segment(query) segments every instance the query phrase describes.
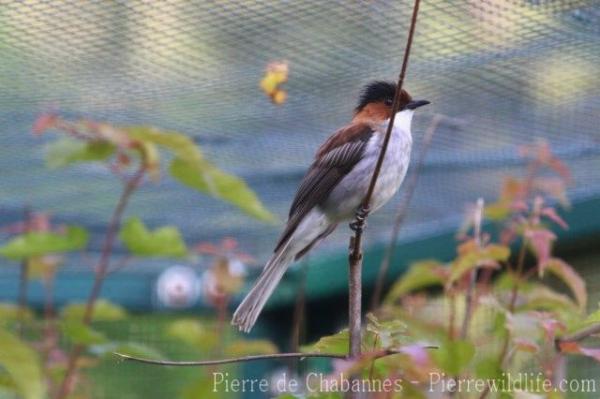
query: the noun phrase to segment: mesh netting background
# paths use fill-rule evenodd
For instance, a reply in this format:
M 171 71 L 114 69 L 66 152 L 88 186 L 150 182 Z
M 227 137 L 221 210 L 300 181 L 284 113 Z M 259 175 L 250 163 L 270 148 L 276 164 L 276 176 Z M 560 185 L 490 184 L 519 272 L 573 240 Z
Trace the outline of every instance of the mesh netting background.
M 91 255 L 100 248 L 101 236 L 121 186 L 101 165 L 76 166 L 65 170 L 49 170 L 44 167 L 44 138 L 34 138 L 30 133 L 32 123 L 41 112 L 55 109 L 70 117 L 85 117 L 120 124 L 146 124 L 188 133 L 221 168 L 243 177 L 271 210 L 284 220 L 294 192 L 318 145 L 338 127 L 348 122 L 361 86 L 373 79 L 395 79 L 399 70 L 411 10 L 406 1 L 114 1 L 0 1 L 0 221 L 20 220 L 26 203 L 36 210 L 49 210 L 58 221 L 81 224 L 92 230 Z M 424 132 L 435 112 L 446 116 L 433 141 L 401 238 L 406 241 L 457 228 L 465 205 L 482 195 L 489 200 L 495 199 L 503 177 L 523 170 L 517 147 L 544 138 L 572 169 L 575 184 L 568 189 L 573 203 L 600 196 L 600 1 L 427 0 L 422 3 L 406 86 L 415 97 L 431 100 L 433 104 L 417 112 L 414 131 L 417 150 Z M 128 215 L 139 215 L 152 227 L 173 223 L 182 229 L 187 241 L 219 241 L 224 235 L 238 238 L 244 251 L 265 261 L 282 227 L 261 224 L 230 207 L 164 179 L 158 185 L 147 183 L 135 196 Z M 106 398 L 169 397 L 178 397 L 182 383 L 168 383 L 178 374 L 193 378 L 195 370 L 141 369 L 111 362 L 94 375 L 110 377 L 110 384 L 96 384 L 94 397 Z M 289 61 L 288 101 L 275 107 L 258 87 L 267 63 L 279 60 Z M 115 334 L 150 344 L 168 344 L 159 327 L 142 318 L 115 327 Z M 382 240 L 388 234 L 399 197 L 370 219 L 366 245 Z M 321 251 L 342 251 L 347 246 L 347 231 L 339 231 L 323 245 Z M 154 273 L 168 262 L 143 262 L 128 270 L 132 273 Z M 150 296 L 148 288 L 134 289 L 123 282 L 115 288 L 130 296 Z M 598 374 L 589 362 L 581 361 L 576 372 L 596 378 Z M 87 271 L 89 266 L 73 260 L 69 266 L 72 272 Z M 582 267 L 592 270 L 597 258 Z M 596 278 L 587 285 L 594 292 Z
M 20 218 L 23 204 L 52 212 L 57 219 L 86 225 L 96 233 L 91 250 L 99 248 L 99 238 L 120 187 L 99 164 L 49 172 L 44 168 L 42 140 L 28 133 L 37 114 L 54 108 L 71 117 L 87 117 L 119 124 L 147 124 L 178 130 L 193 136 L 215 162 L 228 171 L 243 176 L 271 210 L 284 220 L 293 194 L 319 143 L 338 127 L 349 121 L 359 89 L 371 79 L 395 79 L 401 62 L 410 8 L 400 1 L 336 2 L 302 1 L 237 2 L 141 1 L 89 2 L 2 2 L 0 9 L 0 154 L 2 219 Z M 575 183 L 569 193 L 573 202 L 599 195 L 600 126 L 600 6 L 595 1 L 435 1 L 422 4 L 406 87 L 414 96 L 434 102 L 416 116 L 415 139 L 418 144 L 434 112 L 447 116 L 432 145 L 402 237 L 416 237 L 456 225 L 466 204 L 481 195 L 493 200 L 503 176 L 521 170 L 518 146 L 545 138 L 573 170 Z M 226 235 L 240 239 L 243 249 L 264 260 L 282 227 L 262 225 L 229 207 L 165 180 L 157 186 L 148 183 L 135 197 L 132 208 L 151 225 L 174 224 L 180 227 L 189 241 L 217 240 Z M 257 88 L 268 62 L 287 59 L 290 67 L 289 99 L 283 106 L 274 106 Z M 397 200 L 371 219 L 383 236 L 388 232 Z M 345 231 L 328 240 L 324 247 L 333 251 L 346 246 Z M 367 236 L 370 243 L 383 237 L 373 231 Z

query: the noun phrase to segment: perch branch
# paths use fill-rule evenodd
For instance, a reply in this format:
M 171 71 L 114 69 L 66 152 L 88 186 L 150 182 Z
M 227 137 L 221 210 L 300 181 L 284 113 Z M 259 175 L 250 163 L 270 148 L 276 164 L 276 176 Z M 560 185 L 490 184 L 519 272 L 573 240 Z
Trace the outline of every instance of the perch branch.
M 323 353 L 284 353 L 276 354 L 256 355 L 223 359 L 212 360 L 188 361 L 156 360 L 131 356 L 116 352 L 113 354 L 123 360 L 155 365 L 168 366 L 181 366 L 185 367 L 196 366 L 207 366 L 237 363 L 249 361 L 277 359 L 300 358 L 300 359 L 313 357 L 320 358 L 328 358 L 347 359 L 346 355 L 331 354 Z
M 406 185 L 404 198 L 398 207 L 391 236 L 383 258 L 381 262 L 371 302 L 371 311 L 373 311 L 380 305 L 383 288 L 389 267 L 392 262 L 394 248 L 397 242 L 401 227 L 404 221 L 414 194 L 423 165 L 434 135 L 439 125 L 443 118 L 441 114 L 436 114 L 432 120 L 423 138 L 422 146 L 415 166 L 409 180 Z
M 400 107 L 400 96 L 408 64 L 410 52 L 413 40 L 420 0 L 415 0 L 404 56 L 392 107 L 392 113 L 389 121 L 381 150 L 365 197 L 361 206 L 356 214 L 355 221 L 351 224 L 354 234 L 350 240 L 349 269 L 349 330 L 350 334 L 349 355 L 352 359 L 360 356 L 361 350 L 361 294 L 362 244 L 362 235 L 370 210 L 370 203 L 389 143 L 396 114 Z
M 341 354 L 308 352 L 308 353 L 297 352 L 244 356 L 225 359 L 193 361 L 185 361 L 157 360 L 132 356 L 116 352 L 112 353 L 122 360 L 154 365 L 167 366 L 176 366 L 185 367 L 218 365 L 261 360 L 270 360 L 294 358 L 316 358 L 351 359 L 349 356 Z M 377 352 L 373 358 L 377 359 L 388 356 L 405 353 L 400 350 L 386 349 Z M 437 346 L 425 346 L 424 349 L 437 349 Z

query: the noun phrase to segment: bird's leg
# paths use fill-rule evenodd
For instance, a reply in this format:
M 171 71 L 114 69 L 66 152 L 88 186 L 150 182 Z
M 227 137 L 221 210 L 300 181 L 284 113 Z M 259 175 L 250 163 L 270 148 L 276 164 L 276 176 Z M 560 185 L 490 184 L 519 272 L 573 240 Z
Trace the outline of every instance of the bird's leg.
M 366 219 L 370 212 L 370 206 L 361 205 L 357 210 L 355 214 L 355 220 L 350 223 L 350 228 L 356 233 L 362 232 L 366 224 Z

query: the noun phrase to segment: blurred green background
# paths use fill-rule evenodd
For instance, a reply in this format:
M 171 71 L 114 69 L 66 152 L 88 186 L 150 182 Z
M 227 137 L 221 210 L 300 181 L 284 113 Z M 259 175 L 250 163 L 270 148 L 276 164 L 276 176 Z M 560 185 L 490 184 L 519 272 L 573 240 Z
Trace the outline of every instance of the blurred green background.
M 54 222 L 83 225 L 92 233 L 86 255 L 68 255 L 58 275 L 55 290 L 56 307 L 85 299 L 94 277 L 88 265 L 98 259 L 107 220 L 121 185 L 100 165 L 90 164 L 62 170 L 45 168 L 44 159 L 50 137 L 35 138 L 29 133 L 38 114 L 55 110 L 70 118 L 88 118 L 118 124 L 150 125 L 187 134 L 202 148 L 207 158 L 226 171 L 242 177 L 280 221 L 266 225 L 244 215 L 230 205 L 186 189 L 166 178 L 140 187 L 126 216 L 139 216 L 151 227 L 177 225 L 187 243 L 219 243 L 225 237 L 234 237 L 240 250 L 255 259 L 244 264 L 251 282 L 269 255 L 285 219 L 291 198 L 318 144 L 349 119 L 361 86 L 373 79 L 395 79 L 401 61 L 410 9 L 405 1 L 330 2 L 308 1 L 171 1 L 153 2 L 131 1 L 97 2 L 2 2 L 0 9 L 0 225 L 8 225 L 21 219 L 24 207 L 50 213 Z M 415 154 L 421 149 L 423 133 L 436 113 L 444 116 L 427 158 L 396 249 L 388 283 L 398 277 L 410 262 L 429 256 L 445 260 L 454 255 L 455 235 L 466 205 L 481 196 L 490 201 L 497 197 L 503 177 L 520 174 L 524 164 L 518 148 L 543 139 L 571 169 L 574 179 L 567 192 L 572 207 L 564 214 L 572 226 L 559 237 L 565 256 L 586 277 L 593 307 L 598 303 L 595 269 L 600 230 L 600 66 L 600 5 L 595 1 L 434 1 L 422 3 L 406 87 L 416 97 L 429 99 L 434 104 L 415 118 Z M 112 336 L 149 344 L 173 358 L 193 359 L 206 355 L 185 344 L 177 344 L 164 336 L 169 321 L 182 316 L 163 303 L 156 292 L 159 273 L 174 265 L 190 266 L 201 280 L 212 261 L 202 256 L 192 259 L 132 259 L 124 269 L 108 277 L 101 295 L 134 313 L 127 321 L 104 322 L 96 327 Z M 345 322 L 347 228 L 341 228 L 305 262 L 308 311 L 306 341 L 338 330 Z M 183 384 L 198 378 L 198 369 L 163 369 L 120 363 L 109 357 L 89 377 L 109 384 L 93 384 L 93 398 L 177 398 Z M 257 336 L 268 336 L 284 347 L 288 346 L 293 304 L 304 274 L 299 264 L 287 275 L 258 326 Z M 366 243 L 365 289 L 370 293 L 401 195 L 370 219 Z M 288 98 L 282 105 L 274 105 L 258 86 L 268 64 L 283 60 L 289 65 Z M 19 264 L 2 259 L 0 271 L 0 300 L 13 303 L 18 296 Z M 194 316 L 211 310 L 202 287 L 185 315 Z M 43 285 L 37 280 L 29 284 L 29 302 L 40 310 L 44 301 Z M 570 369 L 587 376 L 598 376 L 598 367 L 585 361 Z M 115 264 L 127 256 L 123 244 L 116 247 Z M 263 364 L 249 370 L 261 375 Z

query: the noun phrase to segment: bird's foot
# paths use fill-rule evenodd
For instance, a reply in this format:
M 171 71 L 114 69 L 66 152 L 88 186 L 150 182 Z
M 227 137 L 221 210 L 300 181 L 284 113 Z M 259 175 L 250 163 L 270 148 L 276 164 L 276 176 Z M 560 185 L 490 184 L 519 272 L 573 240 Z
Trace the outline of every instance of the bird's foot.
M 362 232 L 366 226 L 366 220 L 368 215 L 369 215 L 370 210 L 368 207 L 360 206 L 356 212 L 354 221 L 350 223 L 350 227 L 354 232 L 359 233 L 357 232 Z
M 355 215 L 357 219 L 361 220 L 365 220 L 369 214 L 370 212 L 370 207 L 368 206 L 362 206 L 358 208 Z
M 350 229 L 354 231 L 355 233 L 362 232 L 365 226 L 365 222 L 363 221 L 357 221 L 355 220 L 349 224 Z

